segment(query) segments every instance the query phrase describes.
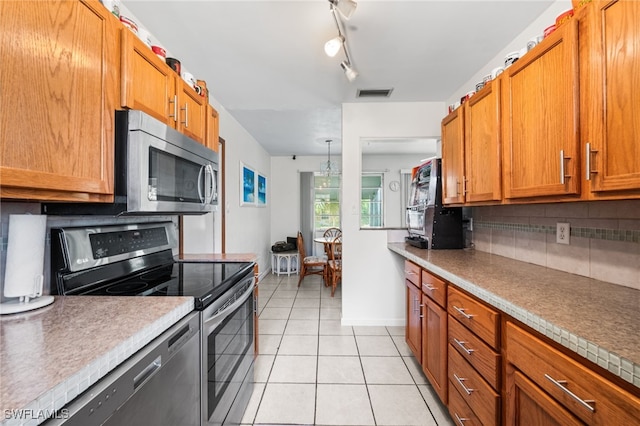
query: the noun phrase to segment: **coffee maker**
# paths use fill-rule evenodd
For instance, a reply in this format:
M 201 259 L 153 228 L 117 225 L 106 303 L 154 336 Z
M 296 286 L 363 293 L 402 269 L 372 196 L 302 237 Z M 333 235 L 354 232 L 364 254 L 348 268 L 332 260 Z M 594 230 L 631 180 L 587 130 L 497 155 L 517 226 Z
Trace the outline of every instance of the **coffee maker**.
M 464 245 L 464 238 L 462 220 L 462 207 L 444 207 L 442 203 L 442 179 L 441 174 L 442 160 L 438 158 L 430 158 L 412 170 L 412 179 L 409 205 L 406 210 L 406 219 L 409 235 L 405 240 L 408 244 L 421 248 L 436 249 L 462 249 Z

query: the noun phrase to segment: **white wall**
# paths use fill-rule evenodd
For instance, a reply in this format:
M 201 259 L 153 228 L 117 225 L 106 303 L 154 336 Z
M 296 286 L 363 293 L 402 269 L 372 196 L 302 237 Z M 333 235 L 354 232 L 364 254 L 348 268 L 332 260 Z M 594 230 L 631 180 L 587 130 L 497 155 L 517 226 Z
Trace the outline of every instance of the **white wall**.
M 405 296 L 402 259 L 387 249 L 387 230 L 359 230 L 360 174 L 361 166 L 360 139 L 365 138 L 391 138 L 440 137 L 440 122 L 443 116 L 444 103 L 436 102 L 430 103 L 416 102 L 412 103 L 347 103 L 342 106 L 342 202 L 341 208 L 343 237 L 342 325 L 405 325 Z
M 497 67 L 504 67 L 504 59 L 507 54 L 521 49 L 526 46 L 528 40 L 538 35 L 542 35 L 545 28 L 555 23 L 556 17 L 562 13 L 572 8 L 572 3 L 568 0 L 557 0 L 517 37 L 512 40 L 505 40 L 505 48 L 500 51 L 496 56 L 485 65 L 480 67 L 476 73 L 447 99 L 446 105 L 452 104 L 463 96 L 468 92 L 475 89 L 475 85 L 482 80 L 483 76 L 490 74 L 491 70 Z M 443 116 L 447 113 L 443 109 Z

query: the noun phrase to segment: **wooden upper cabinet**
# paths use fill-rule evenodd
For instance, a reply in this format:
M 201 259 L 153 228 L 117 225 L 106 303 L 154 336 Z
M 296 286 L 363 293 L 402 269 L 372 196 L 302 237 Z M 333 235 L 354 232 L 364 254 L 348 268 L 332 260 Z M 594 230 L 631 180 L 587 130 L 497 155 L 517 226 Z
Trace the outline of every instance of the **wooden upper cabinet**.
M 614 191 L 628 191 L 623 194 L 627 199 L 633 190 L 636 197 L 640 196 L 640 2 L 632 0 L 601 1 L 590 4 L 580 29 L 584 35 L 581 46 L 581 85 L 583 89 L 581 101 L 582 111 L 582 146 L 585 156 L 585 179 L 590 180 L 591 198 L 595 199 L 609 196 Z
M 118 70 L 120 22 L 97 1 L 77 1 L 44 2 L 35 6 L 34 2 L 16 1 L 0 1 L 0 107 L 1 114 L 0 131 L 0 194 L 1 198 L 20 199 L 113 202 L 114 112 L 118 104 L 119 80 Z
M 177 130 L 185 134 L 200 143 L 205 145 L 206 133 L 206 124 L 207 102 L 206 98 L 201 96 L 196 93 L 192 86 L 185 82 L 182 78 L 176 77 L 176 83 L 178 87 L 178 121 Z
M 130 31 L 122 31 L 121 90 L 121 106 L 127 108 L 141 110 L 201 143 L 205 144 L 207 99 L 201 96 L 163 61 L 152 50 Z
M 501 184 L 501 164 L 500 123 L 501 117 L 500 88 L 503 78 L 498 78 L 469 99 L 465 108 L 465 132 L 464 145 L 465 167 L 465 196 L 466 202 L 501 201 L 502 197 Z
M 451 113 L 443 119 L 441 128 L 442 138 L 442 174 L 443 204 L 460 204 L 465 202 L 464 191 L 464 117 L 463 111 L 465 107 L 464 105 Z
M 178 111 L 177 95 L 175 87 L 176 81 L 176 73 L 163 61 L 143 42 L 129 30 L 122 30 L 121 89 L 121 106 L 128 108 L 142 111 L 175 128 L 177 123 Z
M 205 145 L 209 148 L 217 152 L 219 151 L 219 115 L 216 109 L 209 105 L 208 104 L 206 114 L 206 132 Z
M 576 19 L 571 19 L 544 40 L 504 72 L 502 92 L 504 110 L 503 119 L 503 179 L 505 198 L 514 198 L 573 195 L 580 193 L 580 154 L 578 136 L 578 27 Z

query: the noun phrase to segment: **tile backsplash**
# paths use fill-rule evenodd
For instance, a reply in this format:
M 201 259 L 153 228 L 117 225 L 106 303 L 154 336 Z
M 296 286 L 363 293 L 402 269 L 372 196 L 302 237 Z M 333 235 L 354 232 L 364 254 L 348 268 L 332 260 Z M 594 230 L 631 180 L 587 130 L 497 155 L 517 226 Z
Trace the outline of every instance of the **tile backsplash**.
M 619 201 L 605 201 L 524 205 L 473 207 L 473 243 L 476 249 L 495 254 L 633 288 L 640 290 L 640 199 Z M 558 222 L 570 223 L 570 245 L 556 244 L 556 226 Z
M 50 229 L 60 227 L 89 226 L 111 224 L 120 224 L 138 222 L 173 221 L 178 228 L 178 216 L 147 216 L 125 217 L 99 216 L 54 216 L 50 215 L 47 219 L 47 234 L 44 242 L 45 246 L 44 258 L 44 285 L 43 294 L 50 294 L 51 283 L 50 276 L 50 256 L 51 250 Z M 5 270 L 8 241 L 9 215 L 13 214 L 40 214 L 41 208 L 40 203 L 14 202 L 2 202 L 0 205 L 0 300 L 4 300 L 4 270 Z

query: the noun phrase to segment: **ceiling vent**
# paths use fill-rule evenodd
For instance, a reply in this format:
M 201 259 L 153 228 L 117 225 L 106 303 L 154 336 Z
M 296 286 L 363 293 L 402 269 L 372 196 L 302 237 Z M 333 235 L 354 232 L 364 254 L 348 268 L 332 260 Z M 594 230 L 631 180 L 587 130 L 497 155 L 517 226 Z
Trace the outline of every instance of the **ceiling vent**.
M 356 97 L 359 98 L 364 98 L 385 97 L 389 97 L 393 90 L 392 88 L 390 89 L 358 89 Z

